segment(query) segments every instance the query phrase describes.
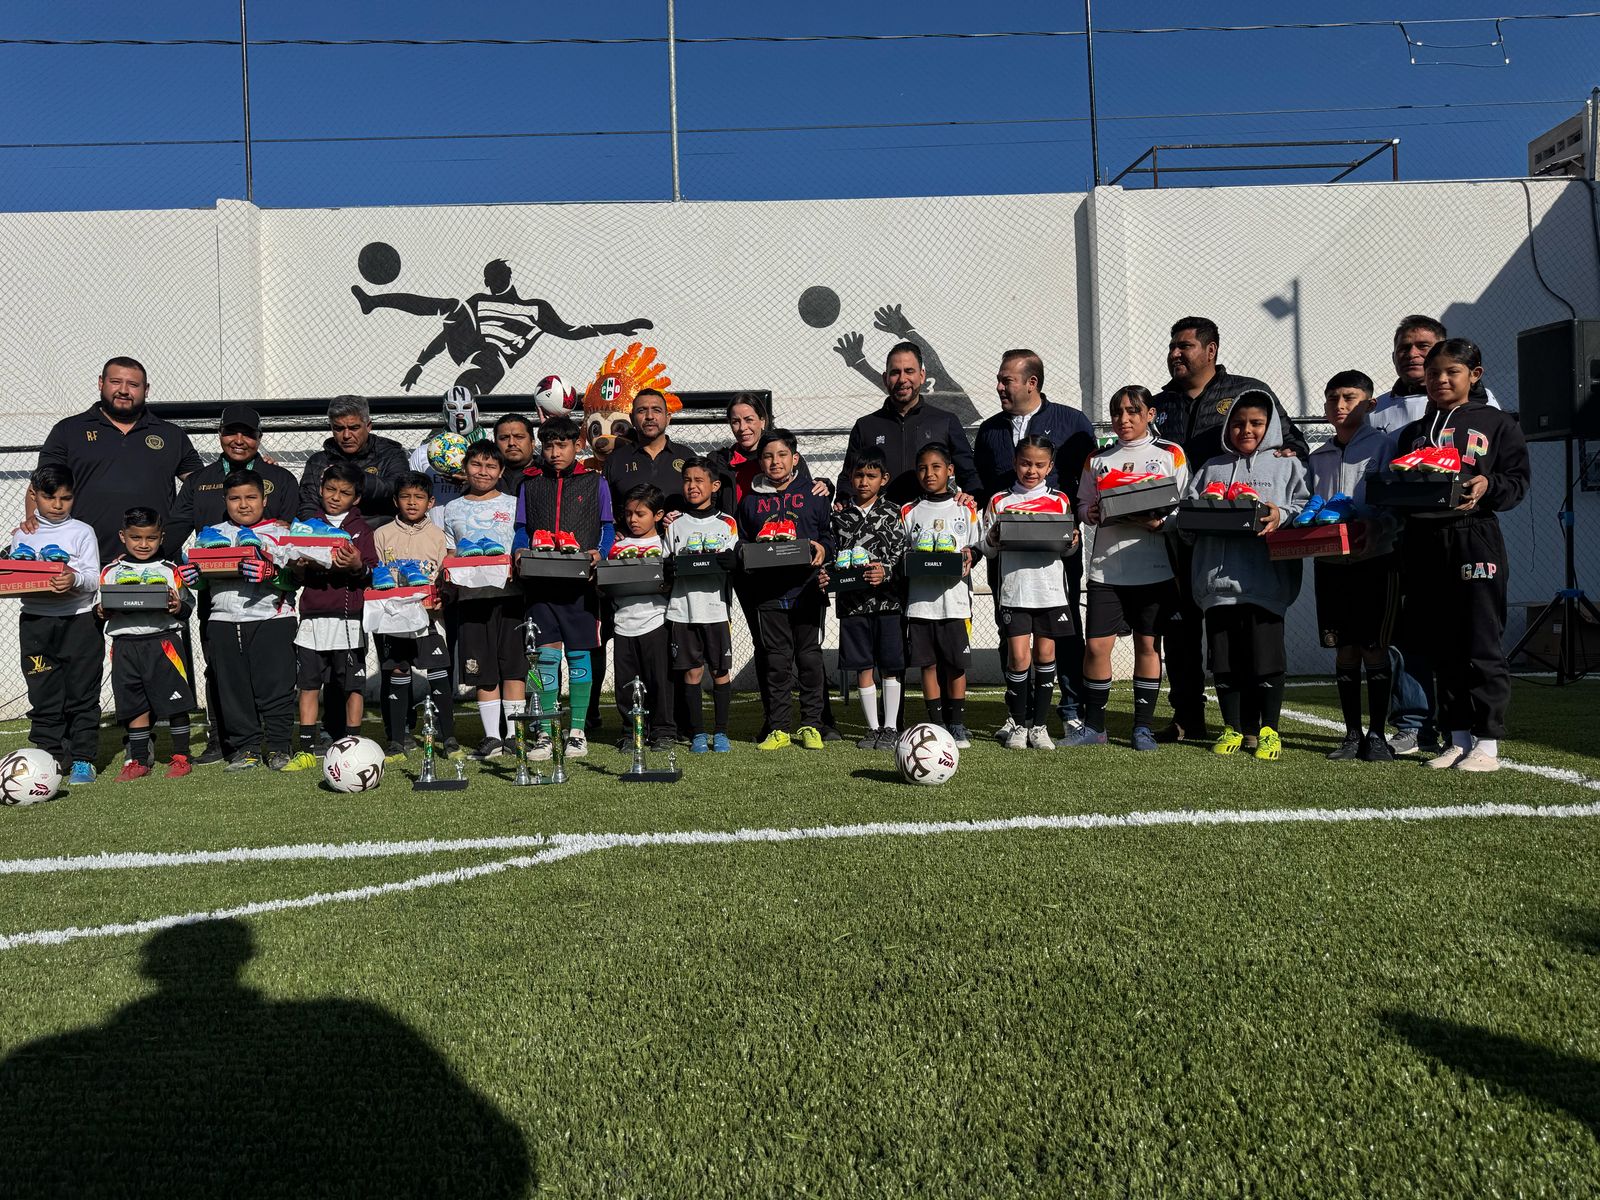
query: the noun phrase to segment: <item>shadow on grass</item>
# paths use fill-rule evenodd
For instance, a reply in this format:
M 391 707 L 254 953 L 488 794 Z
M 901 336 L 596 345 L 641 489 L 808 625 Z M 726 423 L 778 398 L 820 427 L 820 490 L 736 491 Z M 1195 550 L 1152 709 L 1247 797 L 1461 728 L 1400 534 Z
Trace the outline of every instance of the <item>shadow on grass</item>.
M 1557 920 L 1540 932 L 1547 932 L 1576 952 L 1591 956 L 1600 956 L 1600 912 L 1576 907 L 1565 909 Z
M 0 1064 L 0 1102 L 8 1116 L 0 1145 L 0 1190 L 15 1196 L 521 1196 L 536 1186 L 533 1164 L 519 1130 L 407 1025 L 376 1005 L 344 998 L 275 1001 L 241 984 L 238 976 L 255 953 L 251 929 L 230 919 L 157 932 L 142 948 L 141 972 L 157 989 L 98 1025 L 18 1046 Z
M 889 783 L 898 783 L 902 782 L 901 776 L 897 770 L 864 768 L 851 771 L 852 778 Z
M 1565 1111 L 1586 1125 L 1593 1136 L 1600 1140 L 1600 1061 L 1554 1051 L 1514 1036 L 1499 1034 L 1477 1027 L 1412 1013 L 1391 1011 L 1378 1014 L 1381 1022 L 1390 1032 L 1420 1051 L 1459 1072 L 1468 1074 L 1503 1089 L 1520 1092 L 1545 1106 Z

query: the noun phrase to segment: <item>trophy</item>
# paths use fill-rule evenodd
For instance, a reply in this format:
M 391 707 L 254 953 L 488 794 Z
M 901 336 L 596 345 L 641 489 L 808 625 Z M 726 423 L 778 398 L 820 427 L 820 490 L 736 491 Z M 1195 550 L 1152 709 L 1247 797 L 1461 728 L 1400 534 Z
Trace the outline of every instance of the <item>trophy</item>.
M 629 768 L 619 775 L 620 782 L 634 782 L 673 783 L 682 780 L 682 771 L 676 767 L 676 750 L 669 750 L 667 769 L 647 769 L 645 758 L 645 719 L 649 711 L 643 704 L 645 688 L 640 678 L 636 677 L 629 686 L 633 706 L 626 713 L 632 725 L 633 761 Z
M 425 696 L 423 704 L 423 721 L 420 731 L 422 738 L 423 762 L 421 770 L 413 786 L 413 791 L 453 791 L 467 789 L 464 764 L 458 761 L 455 765 L 455 779 L 438 779 L 435 774 L 436 740 L 436 711 L 430 690 Z
M 549 713 L 542 708 L 542 685 L 535 666 L 530 667 L 528 678 L 528 700 L 522 712 L 514 716 L 517 771 L 512 783 L 516 786 L 532 786 L 564 783 L 567 779 L 564 763 L 565 755 L 565 741 L 559 720 L 566 711 L 559 706 L 559 687 L 557 707 Z M 548 778 L 538 769 L 530 770 L 528 751 L 531 727 L 535 738 L 548 720 L 552 747 L 553 771 Z M 525 650 L 531 664 L 536 663 L 538 626 L 531 620 L 526 623 Z

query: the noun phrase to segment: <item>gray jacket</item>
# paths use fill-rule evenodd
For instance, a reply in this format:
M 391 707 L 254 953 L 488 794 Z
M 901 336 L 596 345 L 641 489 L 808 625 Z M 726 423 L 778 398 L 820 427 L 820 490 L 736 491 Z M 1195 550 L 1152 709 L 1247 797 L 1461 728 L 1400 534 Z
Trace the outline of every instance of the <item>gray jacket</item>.
M 1282 617 L 1299 594 L 1302 571 L 1301 560 L 1270 561 L 1263 538 L 1203 535 L 1196 539 L 1192 564 L 1191 581 L 1195 602 L 1204 611 L 1221 605 L 1250 604 Z M 1235 451 L 1227 431 L 1234 407 L 1253 392 L 1246 391 L 1236 398 L 1224 419 L 1223 454 L 1206 462 L 1192 477 L 1187 495 L 1196 497 L 1212 482 L 1251 484 L 1262 500 L 1273 503 L 1282 511 L 1281 524 L 1287 524 L 1309 499 L 1306 465 L 1297 457 L 1277 457 L 1274 452 L 1284 444 L 1282 422 L 1275 405 L 1271 409 L 1266 436 L 1254 452 L 1245 456 Z
M 1336 438 L 1331 438 L 1311 452 L 1308 458 L 1311 492 L 1326 500 L 1341 492 L 1353 499 L 1358 507 L 1364 505 L 1366 480 L 1381 470 L 1395 456 L 1393 436 L 1366 422 L 1346 446 L 1340 446 Z

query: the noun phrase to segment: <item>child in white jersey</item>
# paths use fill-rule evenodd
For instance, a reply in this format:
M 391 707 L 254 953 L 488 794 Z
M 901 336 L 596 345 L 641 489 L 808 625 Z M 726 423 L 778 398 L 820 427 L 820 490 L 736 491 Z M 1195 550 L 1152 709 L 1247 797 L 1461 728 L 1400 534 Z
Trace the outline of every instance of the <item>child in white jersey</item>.
M 666 614 L 669 625 L 671 669 L 681 675 L 691 753 L 732 751 L 727 731 L 732 687 L 732 649 L 728 602 L 728 576 L 724 574 L 674 576 Z M 663 535 L 667 555 L 720 553 L 734 549 L 738 539 L 736 519 L 716 509 L 723 480 L 709 459 L 692 458 L 685 462 L 681 473 L 685 507 Z M 703 685 L 707 670 L 712 676 L 714 727 L 710 737 L 705 733 L 702 708 Z

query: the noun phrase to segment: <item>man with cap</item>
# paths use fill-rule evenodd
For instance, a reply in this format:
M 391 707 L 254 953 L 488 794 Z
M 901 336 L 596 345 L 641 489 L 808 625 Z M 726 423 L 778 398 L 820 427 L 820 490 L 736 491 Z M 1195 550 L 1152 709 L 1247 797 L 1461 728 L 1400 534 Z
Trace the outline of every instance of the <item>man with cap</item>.
M 261 420 L 255 408 L 235 403 L 222 409 L 219 434 L 221 455 L 186 478 L 165 523 L 163 555 L 176 562 L 186 541 L 201 529 L 227 520 L 223 491 L 227 476 L 235 471 L 250 470 L 261 476 L 265 490 L 265 517 L 291 523 L 296 517 L 299 483 L 292 473 L 260 456 Z M 197 766 L 223 761 L 224 756 L 218 737 L 220 708 L 214 676 L 208 666 L 205 682 L 205 704 L 208 720 L 208 739 L 204 751 L 193 760 Z M 199 592 L 199 628 L 203 648 L 208 626 L 209 592 Z

